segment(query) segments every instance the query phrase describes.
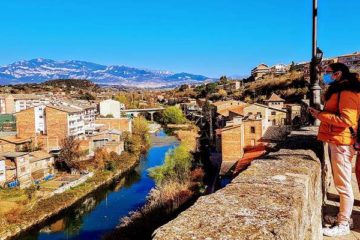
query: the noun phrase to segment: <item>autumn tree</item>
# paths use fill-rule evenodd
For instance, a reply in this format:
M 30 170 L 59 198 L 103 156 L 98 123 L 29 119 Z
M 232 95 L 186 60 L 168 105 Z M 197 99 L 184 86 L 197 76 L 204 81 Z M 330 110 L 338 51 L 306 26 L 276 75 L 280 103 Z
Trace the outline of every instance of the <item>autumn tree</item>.
M 80 141 L 76 139 L 72 136 L 65 138 L 61 141 L 61 150 L 59 156 L 57 160 L 57 164 L 59 164 L 61 168 L 64 168 L 69 171 L 72 169 L 78 169 L 79 165 L 78 166 L 78 162 L 83 155 L 84 157 L 85 153 L 84 152 L 80 150 Z

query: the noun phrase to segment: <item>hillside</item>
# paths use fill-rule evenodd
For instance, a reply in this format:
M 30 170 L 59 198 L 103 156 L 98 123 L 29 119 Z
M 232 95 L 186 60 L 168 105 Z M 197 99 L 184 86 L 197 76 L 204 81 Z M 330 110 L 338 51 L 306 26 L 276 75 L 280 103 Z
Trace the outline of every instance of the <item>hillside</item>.
M 306 95 L 308 95 L 309 91 L 310 82 L 304 79 L 303 73 L 294 71 L 281 76 L 267 76 L 263 79 L 258 80 L 253 82 L 246 83 L 242 92 L 242 99 L 260 101 L 264 100 L 271 95 L 272 92 L 277 94 L 286 100 L 293 102 L 299 101 L 301 99 Z

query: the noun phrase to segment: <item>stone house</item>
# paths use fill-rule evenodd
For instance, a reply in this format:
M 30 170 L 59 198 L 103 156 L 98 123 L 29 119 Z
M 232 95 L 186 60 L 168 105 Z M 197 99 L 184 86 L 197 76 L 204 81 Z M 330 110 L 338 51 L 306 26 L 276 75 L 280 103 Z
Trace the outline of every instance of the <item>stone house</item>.
M 54 157 L 46 152 L 42 151 L 35 151 L 29 153 L 29 159 L 31 171 L 31 176 L 33 180 L 40 180 L 49 175 L 50 174 L 54 174 Z
M 101 125 L 103 130 L 108 129 L 113 129 L 117 130 L 121 132 L 132 132 L 132 122 L 130 119 L 126 118 L 117 118 L 119 119 L 113 118 L 97 118 L 95 121 L 96 124 Z
M 6 173 L 6 182 L 9 182 L 17 180 L 19 183 L 20 188 L 24 188 L 28 187 L 32 184 L 31 177 L 31 169 L 29 159 L 29 154 L 26 152 L 6 152 L 0 154 L 1 158 L 5 159 Z
M 104 148 L 105 149 L 109 152 L 113 151 L 120 155 L 124 150 L 124 143 L 121 139 L 121 132 L 115 129 L 110 129 L 112 130 L 106 130 L 95 134 L 91 136 L 88 136 L 89 144 L 89 155 L 93 156 L 96 149 L 100 148 Z
M 9 136 L 4 136 L 0 137 L 0 153 L 5 152 L 14 152 L 19 151 L 26 150 L 31 143 L 32 143 L 32 139 L 30 138 L 22 138 L 15 136 L 11 136 L 13 135 Z
M 287 111 L 282 109 L 275 108 L 265 105 L 257 103 L 252 104 L 248 105 L 244 108 L 244 116 L 248 116 L 252 115 L 257 116 L 264 119 L 268 122 L 267 126 L 276 125 L 285 125 L 286 123 L 286 117 Z
M 302 105 L 298 104 L 286 104 L 287 114 L 287 125 L 293 125 L 298 126 L 302 124 L 302 111 L 304 111 Z
M 270 70 L 271 69 L 267 66 L 269 65 L 263 64 L 259 64 L 258 66 L 251 70 L 251 74 L 254 78 L 255 80 L 259 79 L 268 74 L 269 74 Z
M 272 94 L 268 99 L 264 100 L 265 104 L 270 107 L 281 109 L 285 108 L 284 107 L 284 103 L 286 101 L 277 95 L 278 94 L 273 93 Z
M 222 172 L 226 172 L 240 159 L 241 159 L 244 153 L 244 126 L 241 122 L 237 124 L 230 125 L 221 129 L 220 133 L 220 137 L 221 141 L 217 144 L 221 144 L 222 166 Z

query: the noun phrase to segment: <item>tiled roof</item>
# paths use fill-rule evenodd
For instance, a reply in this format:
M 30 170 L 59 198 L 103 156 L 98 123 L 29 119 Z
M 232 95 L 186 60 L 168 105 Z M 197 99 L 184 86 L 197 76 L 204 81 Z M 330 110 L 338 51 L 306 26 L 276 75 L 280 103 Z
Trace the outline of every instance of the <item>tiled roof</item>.
M 29 160 L 31 161 L 30 162 L 38 161 L 44 159 L 52 157 L 51 155 L 46 152 L 39 150 L 41 151 L 37 151 L 31 152 L 28 154 L 33 158 Z
M 4 153 L 0 153 L 0 155 L 6 158 L 14 158 L 23 156 L 28 154 L 28 152 L 2 152 Z
M 272 94 L 269 99 L 265 100 L 265 102 L 277 102 L 282 101 L 282 102 L 286 101 L 277 95 L 278 94 L 273 93 Z
M 276 108 L 261 104 L 257 103 L 254 103 L 252 104 L 260 107 L 271 109 L 277 111 L 283 112 L 286 113 L 287 111 L 282 109 Z M 249 104 L 248 106 L 250 106 Z

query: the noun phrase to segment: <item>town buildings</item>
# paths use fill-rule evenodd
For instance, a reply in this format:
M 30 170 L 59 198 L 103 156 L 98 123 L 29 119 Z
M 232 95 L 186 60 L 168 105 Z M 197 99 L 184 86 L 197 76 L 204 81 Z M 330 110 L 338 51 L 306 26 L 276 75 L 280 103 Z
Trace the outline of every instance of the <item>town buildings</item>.
M 43 95 L 27 94 L 0 94 L 0 114 L 12 114 L 26 109 L 29 108 L 43 104 L 47 104 L 51 101 L 47 97 Z
M 258 66 L 251 70 L 251 75 L 255 78 L 253 79 L 257 80 L 268 74 L 269 74 L 270 70 L 270 67 L 269 69 L 268 65 L 261 63 L 263 64 L 259 64 Z
M 102 101 L 99 104 L 99 109 L 100 115 L 106 117 L 110 115 L 114 118 L 120 118 L 121 116 L 120 112 L 121 108 L 122 107 L 120 102 L 115 100 L 109 99 Z

